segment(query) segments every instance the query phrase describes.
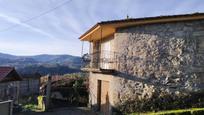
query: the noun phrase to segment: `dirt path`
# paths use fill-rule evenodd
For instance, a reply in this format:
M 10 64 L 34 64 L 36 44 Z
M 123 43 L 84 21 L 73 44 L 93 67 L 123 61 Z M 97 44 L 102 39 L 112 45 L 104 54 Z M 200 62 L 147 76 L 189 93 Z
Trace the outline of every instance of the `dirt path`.
M 95 113 L 88 109 L 83 107 L 76 107 L 74 108 L 63 108 L 57 109 L 47 112 L 27 112 L 15 114 L 13 115 L 96 115 Z

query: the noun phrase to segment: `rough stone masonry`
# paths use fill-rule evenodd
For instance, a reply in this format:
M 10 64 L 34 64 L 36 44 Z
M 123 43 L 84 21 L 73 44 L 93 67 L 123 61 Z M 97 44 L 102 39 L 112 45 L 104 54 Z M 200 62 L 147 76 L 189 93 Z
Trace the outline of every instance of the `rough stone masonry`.
M 131 27 L 117 29 L 114 38 L 115 49 L 117 53 L 117 73 L 112 80 L 111 88 L 113 100 L 113 106 L 119 110 L 128 112 L 149 110 L 172 109 L 178 107 L 182 108 L 203 106 L 204 101 L 203 97 L 204 91 L 204 20 L 198 20 L 194 21 L 166 23 L 143 25 Z

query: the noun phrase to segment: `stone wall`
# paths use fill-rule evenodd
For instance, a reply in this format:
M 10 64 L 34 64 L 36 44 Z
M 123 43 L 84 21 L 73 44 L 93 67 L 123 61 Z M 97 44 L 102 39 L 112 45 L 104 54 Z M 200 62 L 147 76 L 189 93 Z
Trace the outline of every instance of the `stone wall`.
M 133 108 L 143 107 L 142 109 L 147 108 L 147 110 L 158 108 L 153 104 L 154 108 L 142 105 L 142 101 L 149 103 L 154 100 L 157 103 L 155 100 L 162 100 L 168 104 L 170 104 L 170 102 L 177 101 L 177 105 L 182 103 L 187 104 L 188 99 L 198 94 L 198 98 L 200 98 L 199 95 L 202 95 L 204 83 L 204 21 L 202 20 L 200 21 L 181 22 L 145 25 L 118 29 L 115 35 L 115 49 L 120 49 L 116 51 L 117 53 L 117 74 L 114 79 L 119 79 L 114 84 L 113 88 L 115 92 L 115 97 L 113 100 L 115 107 L 119 107 L 122 111 L 129 111 L 129 112 L 137 110 Z M 178 107 L 184 108 L 191 107 L 191 105 L 183 106 L 171 106 L 167 107 L 167 109 L 171 108 Z M 194 105 L 197 106 L 203 106 L 203 102 L 197 102 L 203 100 L 201 99 L 196 101 Z M 158 109 L 165 109 L 165 107 L 161 107 Z M 166 101 L 164 97 L 169 97 Z M 181 102 L 176 100 L 180 98 Z M 133 105 L 130 104 L 131 101 Z M 126 105 L 125 103 L 130 103 Z
M 109 87 L 109 97 L 110 105 L 112 105 L 113 107 L 114 103 L 113 101 L 115 97 L 113 97 L 113 94 L 116 94 L 113 92 L 115 92 L 113 87 L 115 86 L 116 78 L 113 77 L 113 75 L 104 74 L 96 73 L 90 73 L 89 76 L 89 102 L 94 110 L 97 110 L 98 108 L 98 103 L 97 99 L 101 97 L 98 94 L 99 87 L 98 86 L 98 81 L 100 80 L 104 81 L 108 81 L 110 86 Z

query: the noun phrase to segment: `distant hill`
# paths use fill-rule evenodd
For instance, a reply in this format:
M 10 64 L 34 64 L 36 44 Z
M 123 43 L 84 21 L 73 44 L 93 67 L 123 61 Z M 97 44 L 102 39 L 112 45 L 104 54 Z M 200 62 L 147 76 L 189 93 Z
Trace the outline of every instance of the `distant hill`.
M 8 54 L 0 53 L 0 58 L 11 59 L 17 59 L 19 57 L 17 56 L 16 56 Z
M 81 60 L 81 58 L 76 56 L 68 55 L 47 55 L 47 54 L 31 56 L 17 56 L 8 54 L 0 53 L 0 66 L 14 66 L 17 70 L 18 72 L 23 73 L 30 73 L 39 72 L 39 73 L 44 75 L 47 74 L 64 74 L 69 73 L 80 72 Z

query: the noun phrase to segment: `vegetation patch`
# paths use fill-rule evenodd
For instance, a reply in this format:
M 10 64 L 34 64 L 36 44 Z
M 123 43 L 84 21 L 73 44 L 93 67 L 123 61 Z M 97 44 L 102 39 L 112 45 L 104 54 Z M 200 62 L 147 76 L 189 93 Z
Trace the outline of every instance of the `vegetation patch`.
M 204 92 L 198 92 L 196 93 L 183 94 L 177 95 L 173 95 L 165 93 L 161 96 L 162 95 L 155 94 L 149 99 L 144 99 L 140 100 L 138 99 L 132 100 L 128 100 L 122 103 L 115 108 L 114 107 L 114 111 L 116 111 L 116 113 L 125 113 L 125 114 L 137 112 L 135 113 L 144 113 L 150 111 L 159 112 L 157 111 L 173 110 L 178 109 L 178 110 L 182 109 L 191 108 L 203 108 L 204 106 Z
M 154 112 L 140 113 L 132 113 L 129 115 L 204 115 L 204 108 L 192 108 L 190 109 L 186 109 L 172 110 L 162 111 L 158 112 Z
M 87 106 L 88 102 L 88 77 L 86 77 L 86 74 L 82 73 L 76 73 L 72 74 L 68 74 L 61 76 L 52 77 L 51 94 L 51 102 L 52 107 L 59 107 L 79 106 L 77 107 Z M 46 83 L 45 81 L 45 85 L 42 92 L 45 92 L 46 88 Z
M 23 108 L 25 111 L 33 111 L 37 112 L 42 111 L 41 108 L 37 107 L 39 106 L 35 104 L 26 104 L 28 105 L 24 105 Z

